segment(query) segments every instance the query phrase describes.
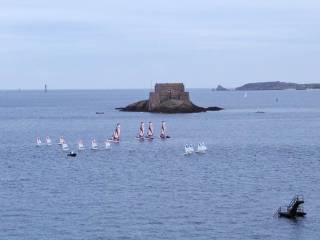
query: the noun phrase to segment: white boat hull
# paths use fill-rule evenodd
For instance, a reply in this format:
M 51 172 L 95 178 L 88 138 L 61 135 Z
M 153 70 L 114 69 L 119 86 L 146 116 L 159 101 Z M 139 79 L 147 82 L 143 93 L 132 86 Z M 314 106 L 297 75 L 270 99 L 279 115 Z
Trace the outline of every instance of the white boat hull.
M 93 146 L 92 145 L 91 150 L 98 150 L 98 146 Z
M 65 151 L 69 151 L 69 146 L 66 144 L 62 144 L 62 150 Z

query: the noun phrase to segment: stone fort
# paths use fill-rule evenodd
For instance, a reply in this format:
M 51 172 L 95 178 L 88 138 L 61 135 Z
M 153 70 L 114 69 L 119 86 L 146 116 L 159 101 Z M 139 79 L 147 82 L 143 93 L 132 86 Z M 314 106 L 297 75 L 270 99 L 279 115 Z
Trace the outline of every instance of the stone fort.
M 190 102 L 189 96 L 189 92 L 185 92 L 185 88 L 183 83 L 157 83 L 155 86 L 155 90 L 154 92 L 150 92 L 149 97 L 148 106 L 148 110 L 151 111 L 161 104 L 162 103 L 169 100 L 178 100 L 186 102 Z

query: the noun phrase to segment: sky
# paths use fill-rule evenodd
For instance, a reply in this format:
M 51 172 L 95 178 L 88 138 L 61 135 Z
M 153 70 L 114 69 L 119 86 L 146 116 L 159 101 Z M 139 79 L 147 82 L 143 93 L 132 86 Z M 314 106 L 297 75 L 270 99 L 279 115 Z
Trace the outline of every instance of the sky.
M 0 89 L 41 89 L 46 83 L 50 89 L 86 89 L 149 88 L 157 82 L 184 82 L 187 88 L 212 88 L 220 84 L 226 87 L 236 87 L 249 82 L 276 81 L 286 81 L 302 83 L 320 82 L 320 0 L 185 0 L 181 1 L 167 0 L 92 0 L 88 1 L 76 0 L 0 0 Z

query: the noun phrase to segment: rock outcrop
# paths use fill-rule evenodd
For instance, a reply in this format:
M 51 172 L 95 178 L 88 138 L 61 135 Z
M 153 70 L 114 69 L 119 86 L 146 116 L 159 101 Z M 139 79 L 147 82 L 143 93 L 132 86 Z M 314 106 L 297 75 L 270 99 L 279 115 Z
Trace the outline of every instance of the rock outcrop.
M 227 91 L 230 90 L 226 88 L 221 85 L 218 85 L 216 89 L 216 91 Z
M 144 100 L 131 104 L 126 107 L 122 108 L 116 108 L 121 111 L 140 112 L 170 113 L 190 113 L 212 111 L 218 111 L 223 109 L 219 107 L 210 107 L 208 108 L 200 107 L 192 103 L 189 98 L 189 93 L 185 91 L 183 83 L 177 83 L 175 84 L 156 84 L 155 91 L 150 93 L 148 100 Z

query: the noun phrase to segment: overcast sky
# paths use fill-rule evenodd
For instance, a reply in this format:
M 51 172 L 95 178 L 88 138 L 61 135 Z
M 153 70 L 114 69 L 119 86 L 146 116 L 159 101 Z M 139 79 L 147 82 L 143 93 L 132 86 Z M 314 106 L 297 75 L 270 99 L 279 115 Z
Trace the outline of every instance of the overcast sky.
M 320 82 L 320 0 L 185 0 L 181 1 L 167 0 L 92 0 L 88 1 L 72 0 L 0 0 L 0 89 L 41 89 L 46 82 L 51 89 L 65 89 L 134 88 L 148 88 L 156 82 L 184 82 L 187 87 L 214 87 L 218 84 L 228 87 L 235 87 L 248 82 L 271 81 Z

